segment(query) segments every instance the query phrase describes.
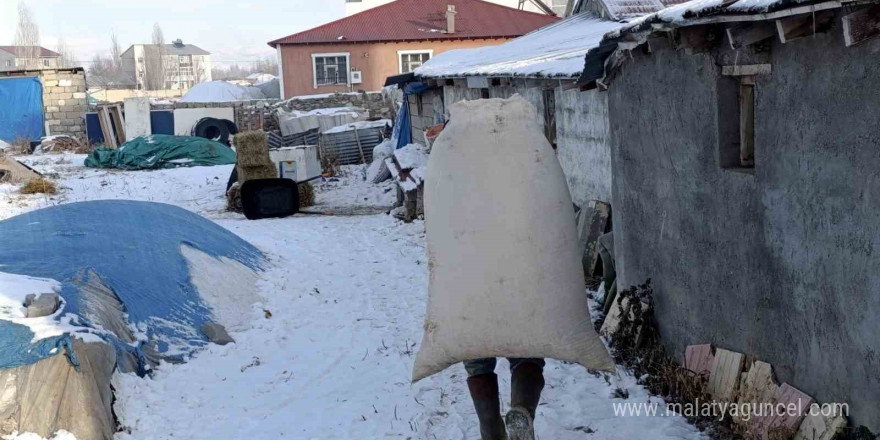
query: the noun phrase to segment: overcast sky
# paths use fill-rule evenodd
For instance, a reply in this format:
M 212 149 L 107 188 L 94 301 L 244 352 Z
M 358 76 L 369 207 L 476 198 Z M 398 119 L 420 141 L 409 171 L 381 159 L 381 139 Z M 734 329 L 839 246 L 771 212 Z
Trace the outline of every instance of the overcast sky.
M 150 42 L 153 24 L 158 22 L 162 28 L 167 42 L 178 38 L 211 52 L 213 63 L 242 64 L 267 56 L 274 56 L 274 51 L 265 44 L 269 41 L 337 19 L 344 16 L 344 0 L 240 0 L 236 1 L 210 0 L 26 0 L 40 28 L 42 46 L 55 50 L 59 36 L 63 36 L 76 55 L 85 64 L 98 52 L 109 53 L 110 34 L 115 31 L 123 51 L 131 44 Z M 0 45 L 12 45 L 15 34 L 18 0 L 0 0 Z

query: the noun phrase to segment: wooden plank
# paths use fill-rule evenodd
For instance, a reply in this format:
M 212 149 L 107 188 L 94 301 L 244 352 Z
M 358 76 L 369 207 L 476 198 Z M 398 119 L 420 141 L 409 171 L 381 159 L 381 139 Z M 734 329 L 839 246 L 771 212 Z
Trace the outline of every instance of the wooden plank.
M 699 375 L 710 375 L 714 357 L 711 344 L 703 344 L 701 345 L 694 345 L 686 347 L 684 367 L 689 370 Z
M 362 144 L 359 137 L 358 128 L 354 128 L 354 133 L 356 141 L 362 161 L 363 164 L 366 164 L 366 161 L 364 152 Z
M 111 149 L 115 149 L 119 147 L 119 143 L 117 141 L 116 134 L 113 128 L 110 115 L 108 108 L 105 106 L 100 108 L 98 112 L 105 140 L 105 144 Z
M 783 43 L 787 43 L 794 40 L 826 32 L 832 27 L 833 21 L 835 15 L 834 11 L 820 11 L 812 14 L 805 14 L 776 20 L 775 25 L 779 40 Z
M 750 65 L 742 65 L 722 66 L 722 75 L 729 76 L 749 76 L 771 74 L 772 72 L 772 65 L 768 64 L 754 64 Z
M 747 373 L 743 374 L 743 379 L 740 385 L 739 390 L 738 402 L 741 408 L 757 408 L 762 404 L 772 404 L 775 399 L 775 395 L 778 388 L 774 379 L 772 367 L 769 363 L 757 361 L 752 364 Z M 742 423 L 747 423 L 752 421 L 753 414 L 738 414 L 733 420 Z
M 847 425 L 846 417 L 842 414 L 833 414 L 826 416 L 822 414 L 823 409 L 818 404 L 813 403 L 809 412 L 802 422 L 793 440 L 831 440 L 841 433 Z M 825 409 L 826 413 L 830 413 L 830 410 Z
M 113 119 L 115 123 L 114 127 L 116 131 L 116 141 L 118 145 L 122 145 L 126 142 L 126 138 L 124 126 L 124 119 L 123 112 L 120 105 L 116 104 L 112 106 L 110 114 Z
M 880 35 L 880 6 L 877 5 L 859 10 L 842 17 L 843 29 L 846 47 L 850 47 L 861 43 Z
M 599 245 L 598 240 L 601 235 L 605 234 L 611 212 L 611 207 L 606 203 L 599 201 L 591 201 L 584 207 L 578 227 L 579 251 L 582 251 L 582 261 L 585 277 L 592 277 L 596 270 L 599 259 Z
M 771 414 L 763 414 L 755 419 L 755 425 L 758 432 L 762 434 L 762 438 L 768 438 L 770 433 L 776 430 L 781 430 L 790 431 L 793 435 L 802 422 L 806 412 L 813 403 L 813 399 L 808 395 L 795 388 L 787 383 L 785 383 L 776 390 L 774 397 L 774 405 L 778 408 L 784 408 L 784 411 L 775 411 Z M 795 412 L 790 410 L 796 408 Z
M 763 41 L 772 37 L 776 36 L 776 28 L 772 23 L 764 22 L 756 22 L 754 23 L 745 23 L 732 25 L 726 28 L 726 34 L 730 44 L 731 48 L 735 50 L 744 47 Z
M 712 370 L 707 390 L 710 395 L 717 400 L 725 402 L 730 402 L 735 401 L 736 395 L 741 373 L 743 368 L 744 358 L 743 354 L 730 351 L 718 348 L 716 351 L 713 361 Z

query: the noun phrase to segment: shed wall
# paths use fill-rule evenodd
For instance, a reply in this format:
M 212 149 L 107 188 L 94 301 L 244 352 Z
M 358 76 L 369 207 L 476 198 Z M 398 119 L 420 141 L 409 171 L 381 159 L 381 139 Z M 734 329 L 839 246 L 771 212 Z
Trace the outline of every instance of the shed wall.
M 651 278 L 655 287 L 657 315 L 664 342 L 681 355 L 686 345 L 710 342 L 772 363 L 780 381 L 787 381 L 822 402 L 848 402 L 853 421 L 880 432 L 880 319 L 880 258 L 873 254 L 880 239 L 880 130 L 876 129 L 880 116 L 880 64 L 875 61 L 880 39 L 845 49 L 838 18 L 833 31 L 784 44 L 774 40 L 770 52 L 773 74 L 758 77 L 756 88 L 755 169 L 753 175 L 719 167 L 716 103 L 720 70 L 714 55 L 688 55 L 668 49 L 653 48 L 653 56 L 633 50 L 633 60 L 608 90 L 612 158 L 616 263 L 621 286 L 632 285 Z

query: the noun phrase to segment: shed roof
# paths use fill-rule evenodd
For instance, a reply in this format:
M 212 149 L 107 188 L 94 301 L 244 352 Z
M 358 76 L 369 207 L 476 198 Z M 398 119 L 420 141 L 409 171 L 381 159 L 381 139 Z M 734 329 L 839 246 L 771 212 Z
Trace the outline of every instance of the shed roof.
M 269 42 L 272 47 L 282 44 L 317 44 L 363 42 L 499 38 L 515 38 L 557 21 L 558 17 L 515 9 L 481 0 L 397 0 L 318 27 Z M 446 13 L 448 4 L 455 6 L 457 13 L 455 17 L 455 34 L 446 33 Z
M 32 48 L 36 46 L 0 46 L 0 50 L 17 56 L 17 50 L 20 48 Z M 59 57 L 62 56 L 58 53 L 40 46 L 39 48 L 41 57 Z
M 449 51 L 437 55 L 415 71 L 416 75 L 423 77 L 500 76 L 537 77 L 577 77 L 583 70 L 585 56 L 590 49 L 598 45 L 606 33 L 621 28 L 622 23 L 601 19 L 589 14 L 578 14 L 502 45 Z

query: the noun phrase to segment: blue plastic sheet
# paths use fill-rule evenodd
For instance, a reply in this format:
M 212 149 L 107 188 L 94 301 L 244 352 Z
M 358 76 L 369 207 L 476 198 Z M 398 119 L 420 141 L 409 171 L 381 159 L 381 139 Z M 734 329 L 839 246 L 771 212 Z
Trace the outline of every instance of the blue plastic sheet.
M 420 82 L 413 82 L 407 84 L 404 89 L 403 101 L 403 105 L 398 113 L 392 137 L 396 142 L 396 149 L 401 149 L 412 142 L 411 116 L 409 112 L 408 95 L 418 95 L 431 88 L 427 84 Z
M 103 336 L 120 351 L 128 351 L 144 362 L 143 344 L 148 343 L 160 353 L 175 353 L 185 355 L 208 343 L 200 330 L 203 324 L 210 321 L 211 310 L 191 283 L 188 265 L 180 250 L 181 245 L 188 245 L 214 257 L 227 257 L 259 271 L 264 257 L 260 251 L 242 239 L 211 221 L 183 209 L 166 204 L 126 201 L 95 201 L 56 206 L 25 214 L 0 222 L 0 268 L 3 272 L 57 280 L 62 284 L 61 295 L 67 303 L 63 313 L 75 313 L 84 328 L 94 327 L 82 310 L 89 308 L 89 300 L 75 281 L 85 270 L 95 274 L 110 288 L 124 308 L 129 327 L 138 328 L 135 342 L 124 342 L 115 337 Z M 30 364 L 56 353 L 66 342 L 61 338 L 32 344 L 33 334 L 13 324 L 0 326 L 0 368 Z
M 22 140 L 34 141 L 40 139 L 43 135 L 42 85 L 37 77 L 17 77 L 15 78 L 0 78 L 0 140 L 11 142 Z

